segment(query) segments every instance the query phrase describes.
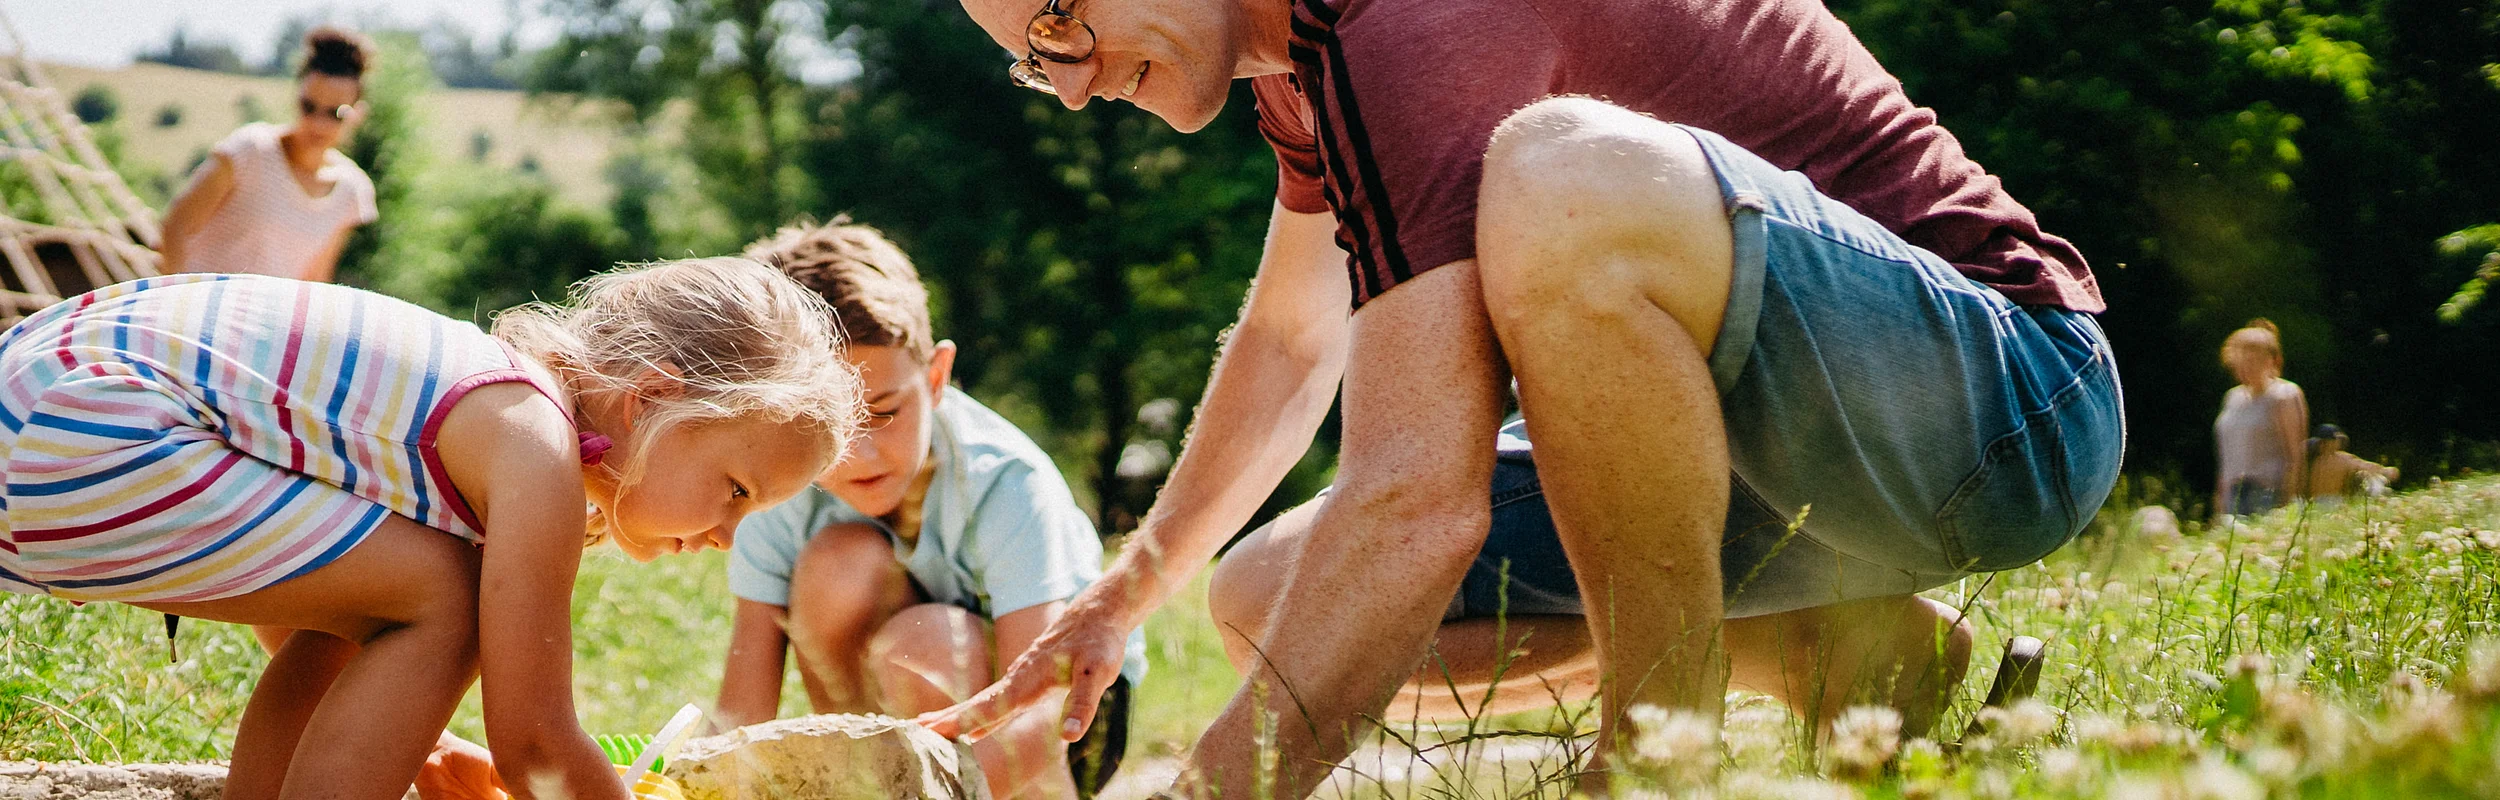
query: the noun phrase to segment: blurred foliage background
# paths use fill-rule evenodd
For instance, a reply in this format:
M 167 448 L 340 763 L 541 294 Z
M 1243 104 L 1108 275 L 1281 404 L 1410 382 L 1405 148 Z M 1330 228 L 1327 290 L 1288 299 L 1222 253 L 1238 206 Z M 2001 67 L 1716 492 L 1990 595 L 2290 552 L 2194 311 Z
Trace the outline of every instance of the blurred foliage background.
M 381 186 L 382 222 L 359 233 L 341 269 L 345 279 L 478 319 L 619 261 L 724 253 L 791 220 L 847 216 L 889 231 L 930 280 L 939 333 L 963 347 L 957 373 L 966 388 L 1036 434 L 1110 533 L 1134 525 L 1188 423 L 1217 342 L 1254 272 L 1275 176 L 1244 87 L 1213 127 L 1186 137 L 1132 107 L 1102 102 L 1078 114 L 1004 80 L 1007 57 L 949 0 L 544 0 L 564 33 L 543 49 L 480 43 L 453 25 L 380 33 L 389 52 L 372 88 L 373 114 L 348 150 Z M 2344 425 L 2358 453 L 2402 466 L 2409 481 L 2500 466 L 2500 311 L 2481 301 L 2500 256 L 2500 0 L 1831 0 L 1869 47 L 2051 231 L 2077 242 L 2103 282 L 2126 387 L 2135 491 L 2194 511 L 2211 489 L 2211 420 L 2231 379 L 2216 362 L 2221 338 L 2251 317 L 2268 316 L 2285 329 L 2289 378 L 2307 387 L 2315 421 Z M 599 175 L 610 191 L 596 204 L 558 192 L 541 172 L 441 158 L 411 144 L 439 124 L 419 98 L 443 85 L 526 90 L 547 104 L 596 102 L 618 140 Z M 141 59 L 226 71 L 284 72 L 179 36 Z M 1333 424 L 1270 504 L 1272 511 L 1311 495 L 1333 470 Z M 151 121 L 102 94 L 80 101 L 106 132 Z

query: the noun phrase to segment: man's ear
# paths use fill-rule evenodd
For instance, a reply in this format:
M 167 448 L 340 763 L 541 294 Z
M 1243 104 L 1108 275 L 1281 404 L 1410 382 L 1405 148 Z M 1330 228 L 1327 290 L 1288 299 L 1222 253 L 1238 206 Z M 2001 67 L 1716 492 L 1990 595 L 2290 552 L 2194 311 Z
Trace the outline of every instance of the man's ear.
M 934 346 L 927 370 L 928 389 L 932 407 L 943 399 L 944 389 L 951 380 L 952 369 L 958 350 L 957 346 L 950 340 L 941 340 Z

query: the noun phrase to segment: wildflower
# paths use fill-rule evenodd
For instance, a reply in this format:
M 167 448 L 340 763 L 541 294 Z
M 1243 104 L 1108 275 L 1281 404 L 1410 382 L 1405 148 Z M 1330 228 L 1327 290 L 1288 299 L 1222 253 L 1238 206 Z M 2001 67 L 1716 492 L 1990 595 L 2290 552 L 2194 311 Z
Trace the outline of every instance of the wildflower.
M 2500 642 L 2484 641 L 2473 648 L 2466 663 L 2455 673 L 2450 682 L 2451 689 L 2468 702 L 2489 703 L 2500 698 Z
M 1660 783 L 1671 786 L 1688 786 L 1707 781 L 1717 767 L 1719 759 L 1719 731 L 1714 719 L 1682 709 L 1668 709 L 1642 704 L 1627 711 L 1634 728 L 1633 753 L 1636 764 L 1654 772 Z
M 2226 759 L 2208 757 L 2200 759 L 2186 775 L 2186 796 L 2200 800 L 2253 800 L 2264 797 L 2264 787 L 2254 779 L 2231 765 Z
M 2473 538 L 2483 548 L 2491 550 L 2500 550 L 2500 531 L 2488 530 L 2479 530 L 2474 533 Z
M 2467 540 L 2460 538 L 2442 538 L 2438 543 L 2437 548 L 2443 555 L 2452 556 L 2462 555 L 2468 545 Z
M 2011 707 L 1987 707 L 1979 712 L 1978 718 L 1985 726 L 1986 734 L 1972 744 L 1973 749 L 1984 751 L 1998 747 L 2021 747 L 2028 746 L 2053 734 L 2060 723 L 2060 713 L 2035 698 L 2024 700 Z
M 2091 774 L 2087 768 L 2081 751 L 2070 748 L 2058 748 L 2039 753 L 2037 767 L 2041 775 L 2050 786 L 2065 792 L 2077 792 L 2084 778 Z
M 1732 762 L 1742 768 L 1755 769 L 1775 767 L 1787 757 L 1790 742 L 1786 730 L 1791 718 L 1785 708 L 1772 704 L 1754 704 L 1735 707 L 1728 714 L 1723 737 L 1725 747 Z
M 1731 800 L 1858 800 L 1860 793 L 1848 786 L 1814 778 L 1788 778 L 1762 773 L 1744 773 L 1731 779 L 1724 784 L 1725 797 Z
M 1845 779 L 1863 781 L 1876 777 L 1899 750 L 1902 720 L 1898 712 L 1886 707 L 1860 706 L 1847 709 L 1833 723 L 1830 745 L 1824 751 L 1829 766 L 1835 774 Z
M 2235 657 L 2226 668 L 2226 675 L 2233 678 L 2248 676 L 2261 676 L 2271 672 L 2271 661 L 2263 654 L 2249 653 Z
M 2284 748 L 2262 744 L 2246 753 L 2245 761 L 2250 771 L 2268 784 L 2287 787 L 2297 782 L 2301 775 L 2301 760 L 2298 754 Z

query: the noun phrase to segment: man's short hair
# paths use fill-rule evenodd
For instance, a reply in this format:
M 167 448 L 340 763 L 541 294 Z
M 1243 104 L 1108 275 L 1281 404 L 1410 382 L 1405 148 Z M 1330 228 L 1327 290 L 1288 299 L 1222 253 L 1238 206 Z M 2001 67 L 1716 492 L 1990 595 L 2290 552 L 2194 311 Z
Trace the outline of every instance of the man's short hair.
M 824 224 L 803 223 L 785 227 L 772 236 L 749 245 L 744 256 L 780 270 L 819 295 L 832 307 L 846 344 L 898 347 L 924 363 L 933 356 L 935 342 L 930 321 L 927 291 L 907 257 L 892 242 L 871 226 L 852 224 L 845 215 Z

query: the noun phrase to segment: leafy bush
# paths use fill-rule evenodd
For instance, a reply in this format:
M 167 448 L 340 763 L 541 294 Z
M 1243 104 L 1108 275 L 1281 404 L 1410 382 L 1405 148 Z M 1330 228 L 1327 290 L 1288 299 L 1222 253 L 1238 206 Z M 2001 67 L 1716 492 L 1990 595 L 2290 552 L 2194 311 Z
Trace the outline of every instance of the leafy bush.
M 82 122 L 92 125 L 109 121 L 118 115 L 120 104 L 117 94 L 108 86 L 101 84 L 90 84 L 75 95 L 71 103 L 72 110 Z

